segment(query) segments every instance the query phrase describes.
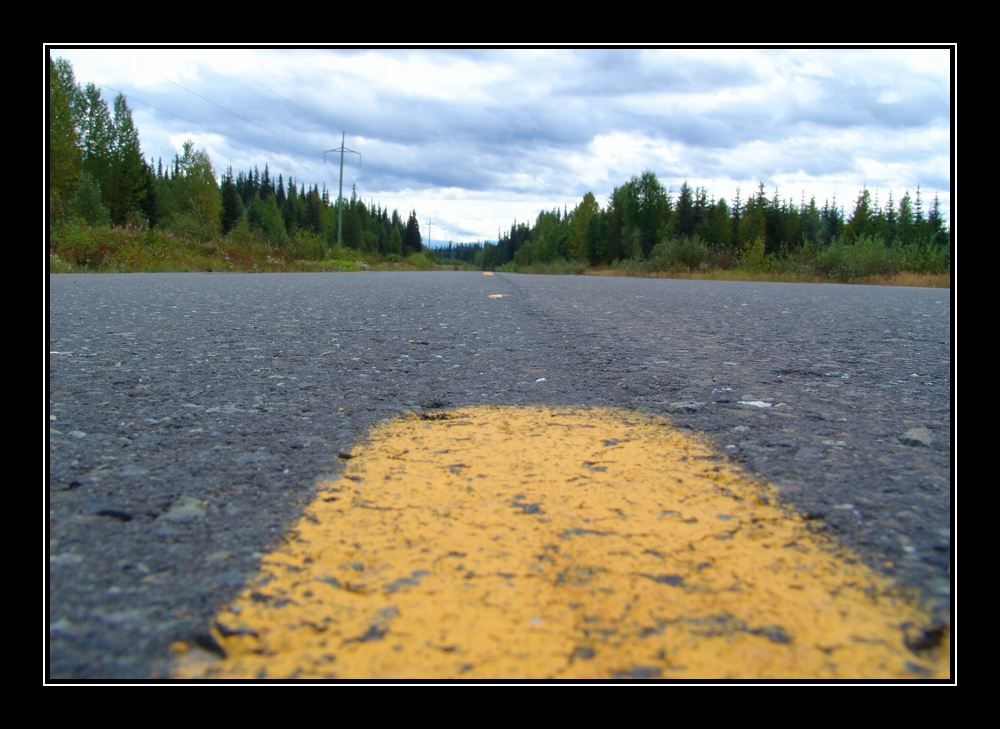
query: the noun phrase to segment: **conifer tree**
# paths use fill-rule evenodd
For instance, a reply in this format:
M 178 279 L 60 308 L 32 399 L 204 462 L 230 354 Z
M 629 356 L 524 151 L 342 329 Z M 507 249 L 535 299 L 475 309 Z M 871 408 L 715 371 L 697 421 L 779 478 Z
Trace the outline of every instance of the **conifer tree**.
M 569 254 L 573 259 L 582 261 L 588 259 L 588 248 L 587 243 L 590 226 L 591 218 L 599 212 L 599 206 L 592 192 L 588 191 L 572 213 L 569 225 L 569 238 L 568 242 Z
M 77 92 L 72 68 L 68 61 L 60 58 L 53 61 L 50 57 L 49 64 L 49 136 L 48 157 L 51 191 L 64 201 L 68 201 L 82 170 L 82 156 L 78 144 L 78 136 L 74 119 L 73 105 Z
M 914 242 L 915 238 L 915 234 L 914 215 L 912 202 L 908 189 L 899 201 L 897 220 L 897 238 L 902 245 Z
M 111 208 L 112 199 L 114 161 L 113 155 L 114 139 L 114 124 L 106 102 L 102 97 L 99 89 L 92 83 L 88 83 L 80 95 L 81 108 L 79 114 L 81 143 L 83 156 L 83 169 L 89 172 L 102 191 L 102 199 L 106 207 Z
M 415 210 L 412 210 L 408 219 L 403 237 L 404 254 L 419 253 L 422 249 L 422 240 Z
M 868 188 L 863 188 L 856 201 L 854 211 L 851 218 L 848 222 L 844 234 L 845 238 L 850 241 L 873 234 L 874 230 L 874 220 L 870 195 Z
M 944 223 L 943 217 L 940 212 L 939 195 L 936 192 L 928 217 L 928 225 L 930 232 L 930 244 L 940 246 L 950 246 L 951 241 L 949 233 Z
M 244 207 L 233 180 L 231 166 L 223 178 L 221 187 L 222 203 L 221 226 L 223 235 L 229 233 L 241 218 L 245 215 Z
M 299 209 L 302 203 L 299 197 L 297 189 L 291 176 L 288 183 L 288 195 L 281 210 L 282 217 L 284 222 L 286 231 L 289 236 L 293 235 L 299 226 Z
M 696 225 L 695 202 L 691 189 L 686 180 L 682 185 L 677 199 L 677 203 L 671 214 L 668 229 L 668 235 L 675 237 L 690 236 L 695 232 Z
M 279 173 L 278 184 L 275 194 L 279 209 L 283 209 L 286 199 L 286 193 L 282 174 Z
M 139 204 L 145 194 L 147 170 L 140 148 L 138 132 L 134 125 L 131 112 L 123 95 L 119 93 L 114 102 L 111 157 L 112 164 L 111 179 L 111 190 L 106 194 L 110 202 L 108 206 L 113 224 L 122 226 L 130 214 L 138 210 Z

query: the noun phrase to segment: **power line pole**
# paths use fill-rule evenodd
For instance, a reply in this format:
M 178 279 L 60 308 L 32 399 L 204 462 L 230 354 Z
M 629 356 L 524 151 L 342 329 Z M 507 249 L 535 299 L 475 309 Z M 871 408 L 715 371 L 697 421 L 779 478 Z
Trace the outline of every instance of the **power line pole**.
M 338 246 L 342 246 L 342 226 L 343 188 L 343 161 L 345 152 L 359 154 L 359 161 L 361 156 L 359 152 L 345 148 L 344 144 L 346 133 L 342 131 L 342 143 L 340 148 L 335 148 L 324 152 L 324 165 L 327 153 L 340 151 L 340 175 L 338 199 Z

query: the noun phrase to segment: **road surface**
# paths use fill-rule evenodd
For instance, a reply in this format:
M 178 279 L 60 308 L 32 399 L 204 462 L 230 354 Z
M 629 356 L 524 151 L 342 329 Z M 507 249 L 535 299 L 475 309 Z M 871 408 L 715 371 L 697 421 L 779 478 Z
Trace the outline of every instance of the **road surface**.
M 843 546 L 874 574 L 913 594 L 930 616 L 908 634 L 914 679 L 926 675 L 920 657 L 948 640 L 951 547 L 951 347 L 949 291 L 874 287 L 432 272 L 264 275 L 58 275 L 49 278 L 49 675 L 56 679 L 172 676 L 183 648 L 218 654 L 219 609 L 234 603 L 320 493 L 343 477 L 372 428 L 397 416 L 442 417 L 466 407 L 513 406 L 620 410 L 668 422 L 675 432 L 705 440 L 715 457 L 769 488 L 810 533 Z M 629 677 L 671 677 L 638 661 Z M 737 627 L 736 633 L 767 637 L 766 628 Z

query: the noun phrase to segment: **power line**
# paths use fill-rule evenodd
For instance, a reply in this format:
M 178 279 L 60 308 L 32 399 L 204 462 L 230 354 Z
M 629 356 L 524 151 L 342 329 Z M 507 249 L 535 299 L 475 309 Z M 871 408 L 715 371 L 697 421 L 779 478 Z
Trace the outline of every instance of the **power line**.
M 98 84 L 99 87 L 114 93 L 119 93 L 161 113 L 171 116 L 187 123 L 195 125 L 220 136 L 280 156 L 285 153 L 262 145 L 258 142 L 242 138 L 190 119 L 152 104 L 142 99 L 128 95 L 121 91 Z M 310 152 L 316 152 L 312 148 L 297 142 L 255 122 L 195 92 L 171 79 L 165 78 L 169 82 L 196 97 L 262 130 Z M 358 152 L 360 165 L 364 175 L 369 178 L 373 185 L 384 189 L 386 185 L 377 171 L 378 167 L 364 161 Z M 329 123 L 284 97 L 247 74 L 242 74 L 294 108 L 325 124 Z M 339 197 L 342 201 L 342 172 L 341 170 L 340 193 Z M 357 152 L 344 148 L 346 152 Z M 328 151 L 341 151 L 337 149 Z
M 276 150 L 264 147 L 257 142 L 244 139 L 235 136 L 218 130 L 196 121 L 187 118 L 156 106 L 144 100 L 121 91 L 99 84 L 95 84 L 100 88 L 123 95 L 127 99 L 131 99 L 157 111 L 203 128 L 213 133 L 226 138 L 241 142 L 253 147 L 257 147 L 273 153 L 280 156 L 282 153 Z
M 333 125 L 317 116 L 311 112 L 297 105 L 293 102 L 274 91 L 256 79 L 241 71 L 242 74 L 252 81 L 253 81 L 290 105 L 324 124 L 330 125 L 332 129 Z
M 236 113 L 196 93 L 176 82 L 167 78 L 166 80 L 191 94 L 244 121 L 253 125 L 266 132 L 273 134 L 278 137 L 310 151 L 316 151 L 310 148 L 262 126 L 251 120 Z

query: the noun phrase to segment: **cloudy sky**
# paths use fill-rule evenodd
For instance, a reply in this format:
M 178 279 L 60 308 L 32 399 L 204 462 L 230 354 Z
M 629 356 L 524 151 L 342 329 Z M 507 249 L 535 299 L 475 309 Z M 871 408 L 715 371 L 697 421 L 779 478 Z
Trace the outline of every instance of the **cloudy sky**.
M 52 56 L 70 60 L 79 83 L 97 83 L 110 105 L 118 91 L 127 95 L 146 158 L 162 158 L 166 166 L 188 138 L 208 152 L 219 176 L 231 165 L 235 173 L 268 164 L 271 174 L 337 192 L 340 154 L 323 152 L 339 147 L 346 131 L 346 147 L 359 153 L 344 156 L 344 195 L 355 185 L 360 198 L 407 214 L 416 209 L 424 238 L 434 244 L 493 240 L 515 220 L 532 223 L 540 210 L 574 208 L 589 190 L 604 208 L 613 189 L 649 168 L 675 194 L 685 181 L 731 203 L 738 187 L 744 200 L 763 181 L 768 194 L 795 202 L 815 196 L 818 204 L 835 199 L 849 214 L 863 185 L 884 205 L 891 190 L 895 200 L 920 185 L 926 211 L 937 193 L 946 219 L 950 221 L 951 157 L 951 57 L 949 49 L 516 49 L 336 50 L 301 48 L 201 48 L 89 49 L 49 46 Z

